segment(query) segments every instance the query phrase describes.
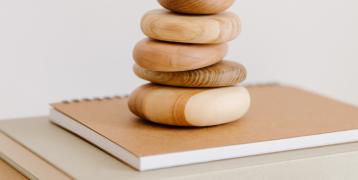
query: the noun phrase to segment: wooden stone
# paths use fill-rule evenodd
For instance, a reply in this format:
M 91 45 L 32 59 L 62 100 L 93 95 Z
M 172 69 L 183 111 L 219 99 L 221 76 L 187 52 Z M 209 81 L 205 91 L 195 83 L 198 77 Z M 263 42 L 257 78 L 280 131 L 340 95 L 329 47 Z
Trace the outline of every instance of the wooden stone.
M 189 71 L 175 72 L 161 72 L 153 71 L 142 68 L 138 65 L 134 65 L 133 69 L 136 75 L 145 80 L 164 85 L 180 86 L 185 87 L 216 87 L 229 86 L 237 84 L 243 81 L 246 77 L 246 71 L 243 65 L 235 62 L 229 61 L 222 61 L 218 63 L 207 67 Z
M 232 5 L 235 1 L 236 0 L 158 0 L 159 3 L 165 8 L 178 13 L 193 14 L 214 14 L 219 13 L 224 11 Z
M 238 36 L 240 32 L 240 20 L 238 16 L 233 13 L 227 12 L 213 15 L 209 15 L 205 16 L 176 14 L 165 10 L 152 10 L 145 14 L 141 22 L 141 28 L 144 34 L 151 38 L 164 41 L 174 42 L 189 43 L 208 44 L 221 43 L 226 42 L 232 40 Z
M 140 66 L 146 69 L 154 71 L 172 72 L 173 71 L 184 71 L 196 69 L 208 66 L 218 62 L 222 60 L 227 53 L 228 47 L 227 43 L 219 44 L 204 45 L 198 44 L 193 44 L 171 43 L 155 40 L 145 39 L 137 43 L 133 51 L 133 57 L 136 63 Z
M 147 84 L 138 88 L 130 95 L 128 104 L 131 111 L 136 115 L 144 119 L 154 122 L 162 124 L 181 126 L 211 126 L 231 122 L 240 119 L 247 112 L 250 105 L 250 96 L 247 90 L 243 87 L 234 86 L 230 87 L 214 88 L 184 88 L 165 86 L 151 84 Z

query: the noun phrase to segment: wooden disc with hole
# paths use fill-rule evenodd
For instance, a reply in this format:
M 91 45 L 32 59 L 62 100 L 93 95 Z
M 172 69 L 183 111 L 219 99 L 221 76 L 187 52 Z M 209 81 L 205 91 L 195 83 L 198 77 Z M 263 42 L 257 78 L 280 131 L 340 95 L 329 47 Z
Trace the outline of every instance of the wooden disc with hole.
M 240 20 L 238 16 L 233 13 L 228 12 L 212 15 L 201 16 L 195 15 L 188 15 L 176 14 L 169 11 L 163 10 L 152 10 L 145 14 L 141 22 L 141 28 L 144 34 L 151 38 L 158 40 L 173 42 L 185 43 L 206 44 L 211 44 L 227 42 L 232 40 L 238 36 L 240 32 Z
M 184 71 L 202 68 L 203 67 L 209 66 L 222 60 L 227 53 L 228 49 L 228 45 L 226 43 L 220 44 L 204 45 L 192 44 L 170 43 L 147 39 L 145 39 L 139 42 L 138 42 L 133 51 L 133 57 L 136 63 L 143 68 L 154 71 L 172 72 L 175 71 Z
M 158 0 L 158 1 L 163 7 L 167 9 L 178 13 L 193 14 L 214 14 L 222 12 L 229 8 L 235 1 L 236 0 Z
M 154 122 L 162 124 L 180 126 L 211 126 L 231 122 L 239 119 L 245 115 L 249 108 L 250 104 L 250 95 L 246 88 L 237 86 L 214 88 L 185 88 L 165 86 L 151 84 L 147 84 L 138 88 L 130 95 L 128 103 L 130 110 L 136 115 L 144 119 Z
M 235 62 L 229 61 L 222 61 L 218 63 L 207 67 L 189 71 L 175 72 L 160 72 L 148 70 L 141 67 L 137 65 L 134 65 L 133 69 L 136 75 L 145 80 L 151 81 L 151 82 L 164 85 L 178 86 L 183 87 L 219 87 L 235 85 L 243 81 L 246 77 L 246 71 L 243 65 Z

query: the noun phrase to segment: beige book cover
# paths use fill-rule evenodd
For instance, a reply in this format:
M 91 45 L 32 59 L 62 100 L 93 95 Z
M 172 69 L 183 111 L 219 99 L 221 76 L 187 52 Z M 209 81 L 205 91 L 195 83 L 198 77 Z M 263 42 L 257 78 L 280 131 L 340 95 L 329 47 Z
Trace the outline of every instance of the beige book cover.
M 44 179 L 63 180 L 67 180 L 72 179 L 71 177 L 51 164 L 41 157 L 34 153 L 25 146 L 10 137 L 4 133 L 0 131 L 0 158 L 10 164 L 27 177 L 31 179 Z M 11 178 L 4 178 L 7 179 L 13 179 Z
M 248 88 L 252 99 L 252 104 L 247 116 L 235 122 L 217 126 L 202 128 L 187 128 L 159 125 L 142 120 L 136 117 L 128 110 L 127 99 L 118 97 L 58 103 L 52 104 L 53 108 L 50 117 L 52 121 L 86 139 L 136 168 L 140 170 L 146 170 L 216 160 L 240 157 L 287 150 L 319 146 L 356 141 L 358 140 L 358 108 L 312 93 L 292 87 L 284 86 L 254 86 Z

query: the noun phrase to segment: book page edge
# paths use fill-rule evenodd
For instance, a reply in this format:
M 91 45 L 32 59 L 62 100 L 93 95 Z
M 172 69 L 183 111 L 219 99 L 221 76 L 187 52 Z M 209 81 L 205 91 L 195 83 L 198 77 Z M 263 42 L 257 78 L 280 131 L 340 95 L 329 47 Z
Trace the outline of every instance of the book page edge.
M 93 131 L 81 124 L 73 120 L 69 117 L 60 112 L 55 109 L 51 109 L 49 119 L 56 124 L 66 129 L 67 129 L 83 138 L 99 147 L 100 148 L 106 151 L 117 158 L 118 158 L 133 167 L 139 170 L 141 170 L 140 162 L 140 159 L 136 156 L 120 146 L 116 144 L 104 137 Z
M 147 156 L 141 158 L 141 166 L 142 170 L 149 170 L 161 168 L 177 166 L 198 163 L 236 158 L 280 152 L 294 150 L 332 145 L 353 142 L 358 141 L 358 128 L 353 130 L 341 131 L 321 134 L 298 137 L 253 143 L 227 146 L 215 148 L 211 148 L 189 151 L 159 155 Z
M 71 131 L 103 149 L 118 158 L 124 161 L 135 168 L 141 171 L 151 170 L 170 167 L 221 160 L 243 157 L 255 155 L 286 151 L 330 145 L 353 142 L 358 140 L 358 129 L 327 133 L 305 136 L 283 139 L 266 141 L 254 143 L 236 145 L 232 145 L 221 147 L 187 151 L 140 157 L 138 157 L 129 152 L 125 149 L 70 118 L 54 109 L 50 109 L 50 120 L 55 123 Z

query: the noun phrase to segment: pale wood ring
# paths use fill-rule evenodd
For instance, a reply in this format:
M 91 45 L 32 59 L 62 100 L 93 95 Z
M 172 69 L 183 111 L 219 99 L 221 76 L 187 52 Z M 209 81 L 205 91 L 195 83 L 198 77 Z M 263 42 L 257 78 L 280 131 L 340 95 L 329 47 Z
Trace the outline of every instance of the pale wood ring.
M 228 49 L 228 45 L 226 43 L 220 44 L 205 45 L 193 44 L 171 43 L 159 41 L 149 39 L 145 39 L 137 43 L 133 51 L 133 57 L 136 63 L 140 66 L 146 69 L 154 71 L 172 72 L 177 71 L 184 71 L 202 68 L 216 63 L 222 60 L 227 53 Z
M 207 44 L 211 44 L 227 42 L 232 40 L 238 36 L 240 32 L 240 20 L 238 16 L 233 13 L 228 12 L 212 15 L 203 16 L 193 15 L 182 15 L 177 14 L 164 10 L 152 10 L 145 14 L 142 19 L 141 24 L 141 28 L 144 34 L 151 38 L 164 41 L 186 43 Z

